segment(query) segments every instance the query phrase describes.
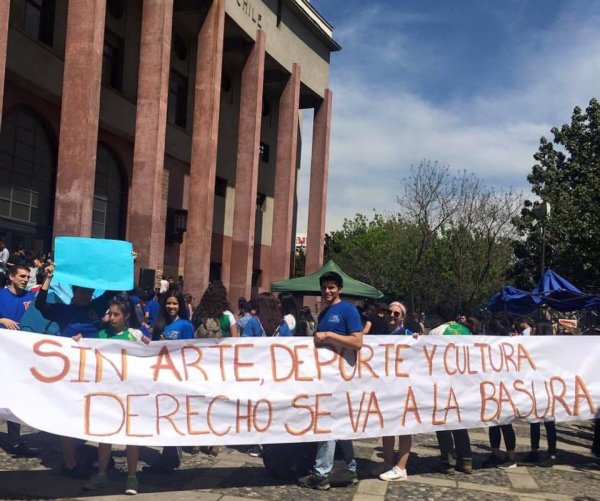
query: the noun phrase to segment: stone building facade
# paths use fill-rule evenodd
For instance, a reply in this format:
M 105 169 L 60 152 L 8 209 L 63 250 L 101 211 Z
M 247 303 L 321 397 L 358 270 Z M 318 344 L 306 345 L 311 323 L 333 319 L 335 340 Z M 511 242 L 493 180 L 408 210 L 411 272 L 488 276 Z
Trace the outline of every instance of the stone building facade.
M 50 250 L 53 236 L 70 235 L 130 240 L 138 255 L 135 267 L 184 278 L 186 290 L 198 297 L 211 279 L 223 279 L 232 299 L 269 289 L 271 281 L 287 278 L 293 265 L 296 210 L 296 182 L 300 161 L 302 112 L 314 109 L 307 243 L 307 271 L 314 271 L 322 262 L 332 97 L 328 86 L 330 54 L 340 48 L 332 38 L 332 28 L 307 0 L 0 0 L 0 235 L 9 247 L 19 245 L 41 252 Z

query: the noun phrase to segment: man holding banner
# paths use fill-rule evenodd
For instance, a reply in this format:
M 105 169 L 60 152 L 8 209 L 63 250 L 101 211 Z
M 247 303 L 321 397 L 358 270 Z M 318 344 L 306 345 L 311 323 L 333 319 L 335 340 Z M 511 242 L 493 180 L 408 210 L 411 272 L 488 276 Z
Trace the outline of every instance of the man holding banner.
M 99 278 L 93 269 L 89 271 L 85 261 L 81 263 L 72 259 L 70 255 L 94 257 L 91 252 L 94 247 L 110 244 L 110 240 L 91 242 L 87 239 L 72 237 L 58 237 L 56 241 L 57 272 L 71 272 L 70 280 L 64 282 L 58 281 L 68 290 L 70 285 L 73 295 L 70 304 L 56 303 L 51 303 L 47 301 L 48 292 L 55 273 L 54 265 L 48 266 L 45 271 L 45 278 L 41 288 L 35 299 L 35 305 L 44 318 L 57 323 L 60 328 L 61 335 L 67 337 L 80 336 L 86 338 L 96 338 L 100 329 L 100 320 L 108 309 L 110 300 L 115 295 L 115 291 L 108 291 L 93 300 L 94 289 L 81 286 L 79 280 L 88 281 L 85 285 L 89 285 Z M 91 472 L 77 464 L 77 449 L 78 441 L 70 437 L 61 436 L 60 440 L 63 457 L 63 474 L 72 478 L 89 478 Z M 131 251 L 126 250 L 122 252 L 127 260 L 131 259 Z M 101 258 L 94 261 L 101 263 Z M 121 247 L 121 243 L 116 244 Z
M 315 347 L 330 347 L 336 349 L 348 349 L 358 351 L 362 348 L 363 343 L 362 324 L 359 313 L 355 306 L 348 302 L 342 301 L 340 296 L 343 286 L 343 279 L 337 272 L 325 272 L 319 279 L 323 299 L 327 302 L 327 307 L 320 314 L 318 318 L 317 331 L 314 337 Z M 324 441 L 318 443 L 313 471 L 306 476 L 298 479 L 298 484 L 303 487 L 321 490 L 326 490 L 330 489 L 329 477 L 333 467 L 336 446 L 336 441 Z M 358 483 L 357 467 L 351 440 L 339 440 L 337 443 L 341 446 L 352 483 Z
M 26 287 L 28 283 L 30 271 L 26 266 L 18 265 L 9 270 L 9 277 L 10 285 L 6 288 L 0 290 L 0 327 L 12 330 L 20 330 L 19 322 L 31 303 L 35 297 L 35 293 L 26 291 Z M 8 437 L 6 447 L 7 452 L 16 457 L 37 457 L 41 451 L 31 448 L 21 440 L 20 433 L 21 427 L 19 423 L 8 421 L 7 425 Z

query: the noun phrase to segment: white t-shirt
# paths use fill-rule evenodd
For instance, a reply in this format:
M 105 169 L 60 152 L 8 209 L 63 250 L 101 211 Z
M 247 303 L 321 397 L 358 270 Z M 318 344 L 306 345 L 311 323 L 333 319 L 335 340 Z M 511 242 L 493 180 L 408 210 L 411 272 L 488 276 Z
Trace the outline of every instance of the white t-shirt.
M 222 313 L 227 316 L 229 320 L 230 326 L 236 325 L 236 319 L 232 312 L 228 310 L 226 310 Z
M 10 255 L 9 251 L 6 247 L 1 251 L 0 252 L 0 271 L 5 272 L 6 272 L 7 267 L 6 265 L 8 261 Z
M 294 331 L 295 332 L 296 325 L 297 323 L 295 318 L 292 314 L 288 314 L 284 316 L 284 319 L 293 335 Z

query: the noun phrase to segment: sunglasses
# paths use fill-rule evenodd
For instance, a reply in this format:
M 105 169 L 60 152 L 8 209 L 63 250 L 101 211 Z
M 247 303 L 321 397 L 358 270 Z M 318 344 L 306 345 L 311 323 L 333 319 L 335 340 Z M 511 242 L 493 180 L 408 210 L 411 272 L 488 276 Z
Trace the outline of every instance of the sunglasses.
M 388 309 L 388 314 L 391 315 L 392 315 L 397 318 L 398 317 L 402 314 L 401 313 L 397 311 L 389 310 Z

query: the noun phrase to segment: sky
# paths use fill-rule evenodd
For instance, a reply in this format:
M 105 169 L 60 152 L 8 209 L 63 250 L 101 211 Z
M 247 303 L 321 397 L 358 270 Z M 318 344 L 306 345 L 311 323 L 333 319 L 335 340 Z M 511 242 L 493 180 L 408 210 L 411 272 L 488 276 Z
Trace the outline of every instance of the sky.
M 333 105 L 326 232 L 341 229 L 344 218 L 352 218 L 358 213 L 367 214 L 397 212 L 396 198 L 403 193 L 403 182 L 412 167 L 424 160 L 436 161 L 456 171 L 466 170 L 476 175 L 487 185 L 500 189 L 514 187 L 530 195 L 527 179 L 541 136 L 551 137 L 550 128 L 569 122 L 574 106 L 586 107 L 592 97 L 600 97 L 600 1 L 588 0 L 313 0 L 312 4 L 334 26 L 334 38 L 343 48 L 331 57 L 330 84 L 333 94 Z M 298 184 L 299 207 L 297 233 L 306 233 L 312 113 L 304 118 L 302 162 Z

